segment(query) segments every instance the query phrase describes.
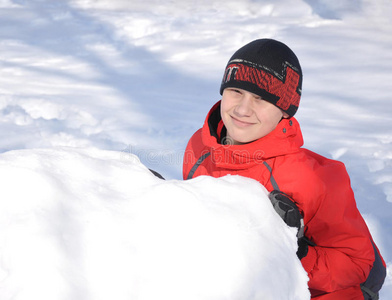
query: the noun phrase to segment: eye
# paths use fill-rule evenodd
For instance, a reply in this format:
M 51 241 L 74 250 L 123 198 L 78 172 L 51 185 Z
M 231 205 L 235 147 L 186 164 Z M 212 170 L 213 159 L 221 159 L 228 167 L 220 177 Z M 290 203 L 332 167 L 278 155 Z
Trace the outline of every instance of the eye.
M 231 91 L 235 93 L 242 94 L 242 92 L 240 90 L 236 89 L 232 88 L 234 89 L 230 89 Z

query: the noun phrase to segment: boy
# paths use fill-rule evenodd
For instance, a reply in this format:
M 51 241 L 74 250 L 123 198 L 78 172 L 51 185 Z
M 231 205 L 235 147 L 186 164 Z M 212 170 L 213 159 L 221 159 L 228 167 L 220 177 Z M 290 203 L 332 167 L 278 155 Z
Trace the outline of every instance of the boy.
M 223 99 L 214 105 L 207 116 L 203 127 L 194 134 L 188 144 L 184 155 L 183 174 L 185 180 L 202 175 L 219 177 L 231 174 L 253 178 L 265 186 L 270 193 L 270 199 L 276 210 L 288 225 L 298 227 L 298 256 L 309 277 L 308 285 L 313 299 L 325 300 L 330 299 L 378 299 L 378 292 L 382 285 L 386 274 L 385 263 L 373 241 L 367 227 L 356 206 L 348 175 L 342 163 L 328 159 L 301 147 L 304 143 L 298 121 L 293 117 L 299 106 L 302 82 L 302 72 L 298 59 L 291 49 L 282 43 L 271 39 L 260 39 L 247 44 L 234 53 L 226 67 L 220 90 Z

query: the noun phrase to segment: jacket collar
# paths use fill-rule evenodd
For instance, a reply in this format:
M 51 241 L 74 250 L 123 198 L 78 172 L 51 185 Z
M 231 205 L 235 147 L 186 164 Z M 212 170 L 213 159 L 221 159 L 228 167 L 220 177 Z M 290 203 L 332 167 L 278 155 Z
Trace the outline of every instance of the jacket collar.
M 248 168 L 250 164 L 258 164 L 267 159 L 282 155 L 293 153 L 298 151 L 303 144 L 303 140 L 302 135 L 298 121 L 293 117 L 287 119 L 283 119 L 272 132 L 256 141 L 243 145 L 224 145 L 220 144 L 221 136 L 225 129 L 222 122 L 220 112 L 220 100 L 212 108 L 206 118 L 202 131 L 202 141 L 210 150 L 214 163 L 219 166 L 227 168 L 239 169 Z

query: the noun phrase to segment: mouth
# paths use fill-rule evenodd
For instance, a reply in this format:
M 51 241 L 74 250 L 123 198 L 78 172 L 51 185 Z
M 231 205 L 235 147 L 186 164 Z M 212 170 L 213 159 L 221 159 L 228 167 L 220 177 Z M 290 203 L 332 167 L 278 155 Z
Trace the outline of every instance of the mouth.
M 239 127 L 248 127 L 255 124 L 256 123 L 248 122 L 244 121 L 236 118 L 232 116 L 230 116 L 233 121 L 234 124 Z

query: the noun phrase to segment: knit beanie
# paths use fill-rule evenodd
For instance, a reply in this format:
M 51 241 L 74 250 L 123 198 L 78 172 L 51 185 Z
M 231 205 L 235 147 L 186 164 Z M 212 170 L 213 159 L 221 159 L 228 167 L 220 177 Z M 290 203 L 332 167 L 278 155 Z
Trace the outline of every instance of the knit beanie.
M 222 96 L 224 89 L 230 87 L 243 89 L 259 96 L 278 107 L 290 116 L 294 115 L 298 108 L 301 96 L 302 80 L 302 72 L 301 67 L 297 58 L 293 51 L 286 45 L 278 41 L 271 39 L 260 39 L 249 43 L 236 51 L 229 61 L 226 67 L 220 90 Z

